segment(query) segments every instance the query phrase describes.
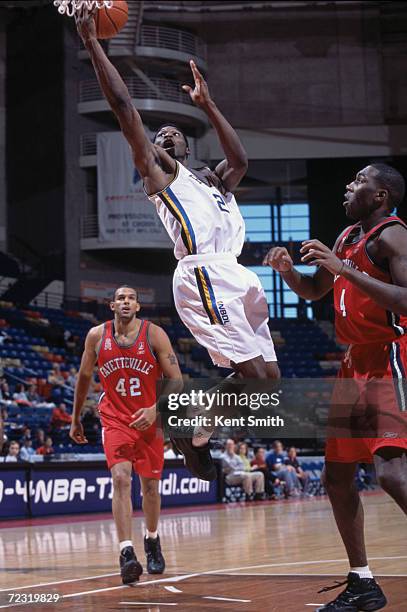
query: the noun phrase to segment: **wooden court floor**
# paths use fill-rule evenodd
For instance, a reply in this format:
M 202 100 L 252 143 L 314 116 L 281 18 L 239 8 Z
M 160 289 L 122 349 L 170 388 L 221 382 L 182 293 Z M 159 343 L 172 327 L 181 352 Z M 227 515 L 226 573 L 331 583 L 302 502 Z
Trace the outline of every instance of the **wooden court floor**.
M 121 586 L 117 564 L 118 558 L 117 543 L 113 521 L 106 515 L 62 517 L 29 522 L 4 522 L 0 534 L 0 609 L 16 608 L 41 611 L 66 610 L 85 612 L 108 610 L 141 610 L 155 612 L 174 609 L 188 612 L 193 610 L 294 612 L 312 610 L 319 604 L 332 599 L 341 589 L 318 595 L 319 589 L 343 578 L 348 570 L 344 550 L 337 534 L 329 504 L 325 498 L 314 498 L 309 500 L 269 502 L 171 510 L 164 513 L 161 522 L 160 533 L 167 564 L 166 574 L 159 576 L 144 575 L 136 586 Z M 364 494 L 367 539 L 370 565 L 390 600 L 386 610 L 396 612 L 407 610 L 407 523 L 402 513 L 388 497 L 380 493 Z M 145 561 L 142 547 L 143 519 L 139 512 L 134 519 L 134 536 L 139 559 Z M 59 597 L 58 603 L 34 604 L 35 593 Z M 14 603 L 9 602 L 14 593 Z

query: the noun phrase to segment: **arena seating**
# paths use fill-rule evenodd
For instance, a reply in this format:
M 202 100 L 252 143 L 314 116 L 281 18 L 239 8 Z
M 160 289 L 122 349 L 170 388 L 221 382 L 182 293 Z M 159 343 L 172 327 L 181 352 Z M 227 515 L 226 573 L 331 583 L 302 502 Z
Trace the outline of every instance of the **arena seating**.
M 0 365 L 12 391 L 16 383 L 35 384 L 40 395 L 46 399 L 50 397 L 51 387 L 47 382 L 54 363 L 59 363 L 62 374 L 66 377 L 71 367 L 79 367 L 81 350 L 85 336 L 92 325 L 97 323 L 90 314 L 30 306 L 18 308 L 11 303 L 0 302 L 0 330 L 9 337 L 0 346 Z M 272 320 L 271 326 L 281 370 L 284 377 L 312 378 L 330 376 L 336 373 L 336 367 L 321 368 L 321 362 L 334 364 L 340 355 L 340 349 L 314 321 L 299 321 L 291 319 Z M 210 377 L 221 377 L 230 372 L 214 368 L 206 350 L 199 346 L 181 322 L 169 316 L 148 317 L 165 328 L 177 353 L 183 373 L 191 378 Z M 6 428 L 15 440 L 24 424 L 34 430 L 39 427 L 48 430 L 51 408 L 43 406 L 30 408 L 9 404 L 7 408 L 8 416 Z M 78 453 L 99 452 L 101 448 L 100 443 L 81 447 L 73 446 L 66 431 L 58 435 L 55 444 L 55 450 L 62 453 L 74 451 Z M 68 389 L 63 398 L 68 406 L 72 406 L 72 391 Z M 74 345 L 67 346 L 66 337 L 68 331 Z

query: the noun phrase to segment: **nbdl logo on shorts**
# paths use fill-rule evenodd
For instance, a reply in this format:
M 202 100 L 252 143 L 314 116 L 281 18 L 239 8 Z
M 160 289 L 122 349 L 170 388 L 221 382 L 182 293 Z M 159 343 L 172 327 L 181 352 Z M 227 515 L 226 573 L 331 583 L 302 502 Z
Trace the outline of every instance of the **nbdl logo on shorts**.
M 230 322 L 230 320 L 227 311 L 222 301 L 218 301 L 217 304 L 219 313 L 222 319 L 224 325 L 225 324 Z

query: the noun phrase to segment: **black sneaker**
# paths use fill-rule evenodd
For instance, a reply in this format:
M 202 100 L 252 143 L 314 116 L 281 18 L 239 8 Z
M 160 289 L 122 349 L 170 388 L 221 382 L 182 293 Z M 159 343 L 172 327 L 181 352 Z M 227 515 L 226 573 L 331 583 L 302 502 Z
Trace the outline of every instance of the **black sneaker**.
M 217 477 L 217 472 L 213 460 L 211 456 L 209 443 L 201 447 L 196 447 L 192 445 L 192 438 L 177 438 L 175 439 L 170 436 L 171 441 L 176 452 L 184 456 L 184 462 L 186 466 L 193 475 L 205 481 L 214 481 Z
M 123 584 L 128 584 L 133 582 L 138 581 L 139 577 L 143 572 L 143 568 L 137 559 L 133 547 L 129 546 L 124 548 L 121 552 L 120 557 L 120 571 L 122 579 Z
M 354 572 L 350 572 L 347 577 L 346 581 L 337 583 L 335 586 L 327 587 L 319 591 L 319 593 L 328 591 L 343 585 L 347 584 L 346 589 L 333 601 L 316 609 L 316 612 L 357 612 L 361 611 L 372 612 L 384 608 L 387 603 L 386 598 L 380 587 L 376 582 L 374 578 L 360 578 L 358 574 Z
M 149 574 L 162 574 L 165 569 L 165 561 L 161 550 L 160 539 L 158 535 L 156 539 L 144 537 L 144 549 L 146 554 L 147 560 L 147 570 Z

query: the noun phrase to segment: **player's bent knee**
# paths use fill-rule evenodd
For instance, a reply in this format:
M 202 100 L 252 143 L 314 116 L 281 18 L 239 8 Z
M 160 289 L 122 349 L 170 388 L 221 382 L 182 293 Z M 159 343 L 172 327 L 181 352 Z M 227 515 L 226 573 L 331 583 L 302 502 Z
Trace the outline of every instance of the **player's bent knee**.
M 275 379 L 276 380 L 281 379 L 281 373 L 278 365 L 277 362 L 267 362 L 266 365 L 267 377 L 271 379 Z
M 265 379 L 269 378 L 266 363 L 262 357 L 256 357 L 247 361 L 236 364 L 233 364 L 234 368 L 239 375 L 243 378 L 252 379 Z

